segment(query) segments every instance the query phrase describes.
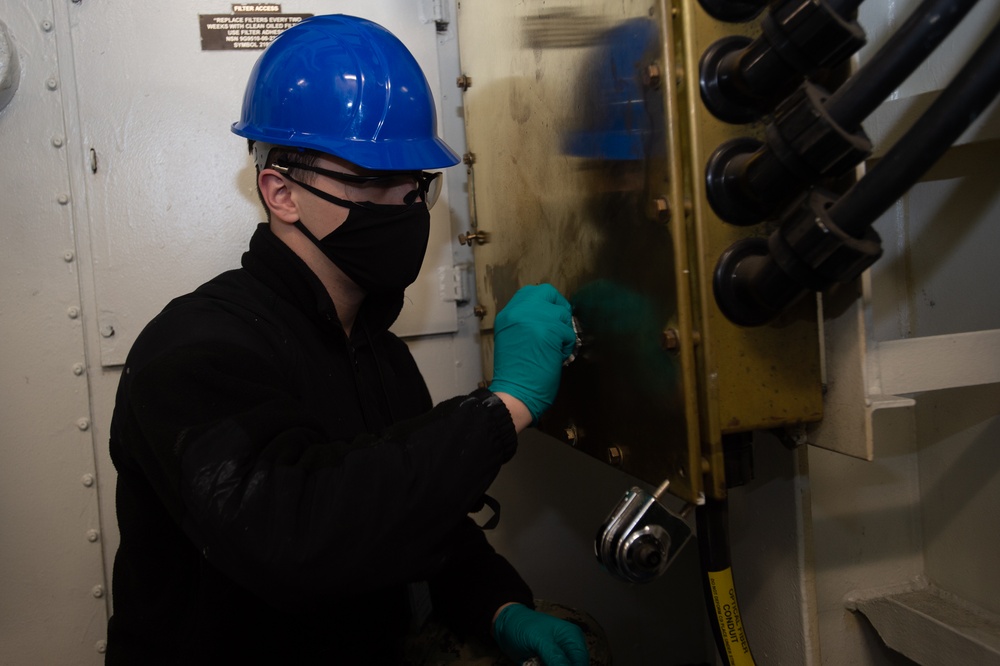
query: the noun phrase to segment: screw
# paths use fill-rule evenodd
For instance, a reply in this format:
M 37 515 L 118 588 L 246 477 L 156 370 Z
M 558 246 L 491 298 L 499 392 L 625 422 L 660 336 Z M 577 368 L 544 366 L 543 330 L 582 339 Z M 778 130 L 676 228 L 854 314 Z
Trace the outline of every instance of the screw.
M 42 30 L 46 32 L 50 32 L 53 28 L 53 24 L 50 20 L 46 19 L 41 22 L 41 26 Z
M 102 598 L 104 595 L 104 589 L 102 585 L 97 585 L 92 588 L 92 595 L 96 598 Z
M 88 473 L 81 477 L 81 482 L 84 486 L 88 488 L 93 487 L 94 483 L 95 483 L 95 479 L 93 475 Z
M 579 438 L 579 434 L 575 425 L 571 424 L 564 429 L 564 438 L 567 443 L 572 446 L 576 446 L 577 442 Z
M 58 88 L 58 81 L 53 77 L 46 80 L 46 86 L 49 90 L 53 91 Z
M 77 319 L 80 315 L 79 308 L 75 307 L 69 307 L 67 310 L 67 316 L 71 319 Z
M 662 196 L 654 199 L 654 206 L 657 217 L 664 223 L 668 223 L 672 218 L 672 210 L 669 201 L 666 197 Z
M 79 376 L 83 375 L 85 371 L 85 367 L 83 363 L 75 363 L 72 368 L 74 375 Z
M 75 254 L 71 251 L 67 251 L 63 254 L 63 258 L 65 262 L 70 263 L 75 259 Z
M 53 146 L 57 148 L 61 148 L 64 143 L 64 138 L 56 136 L 52 138 L 51 142 Z
M 106 640 L 102 640 L 96 641 L 95 648 L 98 653 L 103 654 L 106 652 L 107 646 Z
M 662 345 L 664 349 L 671 351 L 676 351 L 679 347 L 680 344 L 678 330 L 671 328 L 662 332 Z
M 475 305 L 473 312 L 476 317 L 481 319 L 485 317 L 487 313 L 487 307 L 480 305 Z
M 471 87 L 472 83 L 472 77 L 463 74 L 456 78 L 456 86 L 464 91 Z
M 57 198 L 57 202 L 61 205 L 67 205 L 69 202 L 69 196 L 65 194 L 60 194 Z
M 612 446 L 607 449 L 608 462 L 613 466 L 618 467 L 622 465 L 623 461 L 623 453 L 621 448 L 617 446 Z
M 85 417 L 78 419 L 77 424 L 78 429 L 82 431 L 87 431 L 90 426 L 90 420 Z
M 659 87 L 661 82 L 661 71 L 659 65 L 655 62 L 648 65 L 644 74 L 644 82 L 646 86 L 654 89 Z
M 115 331 L 112 325 L 106 324 L 101 326 L 99 331 L 101 336 L 105 338 L 109 338 L 115 336 Z
M 472 166 L 475 163 L 476 159 L 475 153 L 464 153 L 462 160 L 464 164 L 468 166 Z
M 96 543 L 99 539 L 99 533 L 97 529 L 92 529 L 87 531 L 86 536 L 87 540 L 92 543 Z

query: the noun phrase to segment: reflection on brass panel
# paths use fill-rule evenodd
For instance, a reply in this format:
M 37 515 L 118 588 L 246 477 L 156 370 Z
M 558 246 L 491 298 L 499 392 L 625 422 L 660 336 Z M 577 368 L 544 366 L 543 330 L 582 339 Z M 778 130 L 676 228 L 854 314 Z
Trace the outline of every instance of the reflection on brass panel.
M 696 85 L 699 54 L 720 35 L 755 31 L 757 27 L 720 24 L 703 13 L 696 1 L 578 0 L 563 7 L 539 0 L 516 3 L 464 0 L 459 5 L 462 71 L 475 83 L 463 92 L 468 147 L 473 231 L 488 233 L 488 241 L 474 244 L 478 300 L 485 310 L 482 320 L 485 377 L 492 375 L 491 332 L 495 315 L 522 285 L 550 281 L 569 298 L 582 328 L 583 345 L 577 359 L 565 369 L 559 396 L 539 427 L 590 455 L 656 486 L 669 478 L 671 493 L 692 502 L 725 495 L 721 435 L 818 419 L 821 409 L 816 319 L 806 306 L 770 326 L 746 330 L 728 323 L 714 304 L 710 281 L 718 256 L 736 238 L 767 233 L 767 229 L 730 227 L 716 218 L 706 202 L 701 175 L 709 153 L 728 137 L 761 135 L 759 126 L 729 126 L 712 118 L 701 104 Z
M 527 15 L 521 18 L 521 33 L 523 45 L 528 48 L 537 49 L 588 47 L 599 41 L 602 35 L 610 26 L 612 22 L 609 17 L 598 15 L 588 15 L 575 8 L 541 10 L 535 15 Z
M 669 477 L 673 493 L 695 502 L 701 490 L 700 447 L 697 437 L 692 345 L 664 345 L 665 330 L 678 331 L 689 343 L 691 326 L 687 278 L 682 274 L 683 289 L 678 289 L 678 273 L 686 268 L 685 229 L 671 226 L 671 200 L 682 195 L 668 180 L 669 151 L 664 107 L 665 89 L 656 75 L 664 66 L 663 17 L 647 2 L 593 2 L 560 8 L 539 1 L 513 4 L 464 0 L 459 11 L 463 71 L 476 82 L 464 95 L 469 150 L 476 155 L 470 182 L 477 228 L 491 233 L 489 242 L 475 247 L 478 299 L 488 310 L 481 323 L 487 336 L 496 313 L 522 285 L 549 281 L 567 295 L 582 326 L 584 345 L 577 359 L 565 370 L 559 396 L 539 427 L 585 452 L 657 486 Z M 489 377 L 493 363 L 488 350 L 483 361 Z

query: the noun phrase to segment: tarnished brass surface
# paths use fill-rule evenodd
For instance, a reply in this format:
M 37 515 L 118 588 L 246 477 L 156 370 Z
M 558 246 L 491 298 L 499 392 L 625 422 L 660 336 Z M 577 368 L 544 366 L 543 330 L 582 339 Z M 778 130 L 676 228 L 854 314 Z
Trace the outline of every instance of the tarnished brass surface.
M 707 16 L 695 1 L 584 0 L 559 6 L 539 0 L 516 3 L 463 0 L 459 7 L 462 71 L 473 83 L 463 92 L 468 144 L 473 231 L 488 234 L 487 242 L 474 244 L 478 301 L 485 309 L 482 319 L 485 377 L 491 377 L 493 317 L 522 285 L 549 281 L 567 295 L 583 328 L 583 347 L 578 359 L 565 370 L 559 396 L 540 427 L 600 460 L 656 485 L 669 478 L 671 493 L 694 503 L 702 493 L 718 498 L 726 494 L 720 442 L 723 434 L 815 420 L 821 415 L 817 326 L 814 311 L 806 305 L 771 326 L 748 330 L 728 323 L 715 305 L 710 282 L 717 258 L 737 238 L 766 234 L 769 229 L 731 227 L 716 218 L 704 197 L 703 166 L 718 143 L 736 136 L 760 136 L 760 126 L 731 126 L 713 119 L 700 102 L 697 85 L 698 58 L 707 46 L 723 35 L 756 33 L 756 25 L 722 24 Z
M 699 60 L 706 49 L 719 38 L 731 35 L 758 36 L 760 31 L 755 22 L 737 24 L 720 22 L 707 15 L 696 0 L 680 0 L 675 3 L 674 44 L 681 68 L 676 73 L 683 81 L 678 85 L 679 103 L 684 110 L 685 168 L 691 187 L 693 254 L 697 277 L 694 297 L 697 313 L 696 325 L 703 342 L 698 348 L 698 372 L 701 436 L 710 467 L 706 490 L 711 497 L 724 497 L 725 486 L 720 443 L 722 435 L 820 420 L 822 413 L 818 320 L 814 298 L 807 298 L 772 324 L 752 329 L 731 324 L 718 310 L 712 291 L 712 277 L 719 255 L 737 240 L 749 236 L 767 236 L 773 228 L 767 224 L 739 228 L 721 221 L 712 211 L 705 194 L 704 168 L 714 149 L 726 140 L 741 137 L 763 138 L 763 124 L 730 125 L 716 119 L 702 104 L 699 89 Z

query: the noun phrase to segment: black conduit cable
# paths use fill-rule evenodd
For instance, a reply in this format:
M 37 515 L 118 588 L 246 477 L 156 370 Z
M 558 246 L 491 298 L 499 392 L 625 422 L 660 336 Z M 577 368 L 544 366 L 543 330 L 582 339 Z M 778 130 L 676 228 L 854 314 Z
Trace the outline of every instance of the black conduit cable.
M 839 65 L 847 60 L 866 43 L 864 31 L 855 19 L 846 15 L 852 6 L 856 8 L 860 0 L 839 0 L 843 7 L 837 7 L 827 0 L 776 0 L 760 23 L 760 34 L 754 39 L 741 35 L 732 35 L 716 40 L 703 53 L 699 62 L 699 84 L 702 100 L 709 111 L 720 120 L 731 123 L 748 123 L 770 112 L 806 78 Z
M 855 128 L 877 108 L 939 45 L 975 4 L 978 0 L 924 0 L 870 60 L 831 95 L 824 105 L 831 118 L 842 127 Z
M 1000 23 L 998 23 L 962 69 L 906 133 L 892 147 L 829 211 L 830 218 L 845 232 L 860 238 L 869 226 L 923 176 L 988 106 L 1000 92 Z
M 721 658 L 729 666 L 755 666 L 739 608 L 732 574 L 728 522 L 728 500 L 707 499 L 705 504 L 696 507 L 696 527 L 706 603 L 713 635 Z

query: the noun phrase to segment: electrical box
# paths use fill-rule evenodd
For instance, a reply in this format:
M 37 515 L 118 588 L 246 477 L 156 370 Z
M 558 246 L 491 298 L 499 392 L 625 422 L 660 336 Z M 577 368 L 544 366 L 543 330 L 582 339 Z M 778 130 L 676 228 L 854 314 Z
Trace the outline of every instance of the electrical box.
M 707 200 L 704 173 L 713 150 L 730 139 L 762 137 L 762 123 L 731 124 L 715 118 L 706 108 L 699 92 L 699 60 L 719 38 L 759 34 L 756 21 L 727 22 L 711 17 L 696 0 L 550 2 L 498 3 L 464 0 L 458 12 L 467 142 L 472 227 L 465 238 L 474 248 L 486 377 L 492 374 L 491 332 L 495 316 L 520 286 L 550 281 L 567 296 L 581 325 L 583 345 L 578 358 L 565 369 L 559 395 L 539 427 L 571 446 L 654 485 L 670 480 L 669 492 L 693 503 L 725 496 L 724 435 L 818 421 L 823 413 L 817 305 L 812 297 L 765 327 L 736 326 L 720 313 L 711 288 L 718 257 L 738 239 L 768 236 L 771 224 L 736 226 L 719 220 Z

